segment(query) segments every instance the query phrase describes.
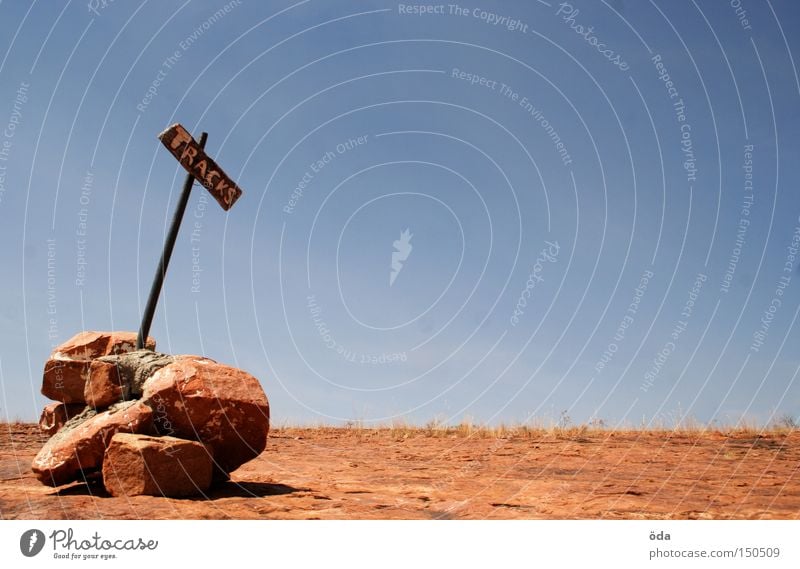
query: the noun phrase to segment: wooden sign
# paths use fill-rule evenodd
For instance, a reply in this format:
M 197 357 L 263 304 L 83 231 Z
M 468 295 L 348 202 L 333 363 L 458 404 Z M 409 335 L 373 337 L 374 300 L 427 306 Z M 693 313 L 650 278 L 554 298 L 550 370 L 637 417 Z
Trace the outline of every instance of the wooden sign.
M 214 160 L 207 156 L 204 151 L 183 126 L 179 124 L 174 124 L 159 135 L 159 139 L 187 171 L 191 175 L 207 189 L 225 211 L 229 210 L 242 194 L 242 190 L 230 179 Z

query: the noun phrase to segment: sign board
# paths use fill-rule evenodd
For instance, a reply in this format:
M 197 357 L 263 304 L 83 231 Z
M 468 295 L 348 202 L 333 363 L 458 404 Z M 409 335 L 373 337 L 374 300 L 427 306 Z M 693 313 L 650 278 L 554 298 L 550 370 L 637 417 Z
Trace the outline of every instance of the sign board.
M 242 194 L 242 190 L 230 179 L 214 160 L 207 156 L 204 151 L 182 125 L 174 124 L 160 134 L 159 138 L 165 146 L 188 172 L 208 190 L 224 210 L 229 210 Z

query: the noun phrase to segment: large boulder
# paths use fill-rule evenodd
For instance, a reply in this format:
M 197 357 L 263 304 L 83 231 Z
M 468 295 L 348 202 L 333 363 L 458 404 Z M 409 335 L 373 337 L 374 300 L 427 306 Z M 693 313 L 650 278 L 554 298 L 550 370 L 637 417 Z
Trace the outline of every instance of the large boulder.
M 69 404 L 85 403 L 85 389 L 91 373 L 92 360 L 105 356 L 121 354 L 134 351 L 136 346 L 136 334 L 131 332 L 88 332 L 82 332 L 55 348 L 45 365 L 41 393 L 50 399 Z M 147 338 L 146 347 L 155 349 L 155 341 L 151 338 Z
M 269 426 L 269 402 L 258 380 L 242 370 L 219 364 L 211 360 L 195 356 L 177 356 L 174 362 L 160 369 L 144 383 L 142 400 L 153 409 L 155 428 L 163 435 L 199 440 L 212 450 L 215 463 L 215 477 L 223 477 L 262 452 L 266 445 Z
M 100 357 L 92 361 L 87 380 L 85 384 L 83 396 L 87 404 L 94 407 L 101 408 L 122 400 L 128 400 L 141 397 L 144 382 L 159 369 L 173 362 L 175 357 L 146 350 L 140 350 L 123 354 Z
M 140 433 L 147 434 L 152 432 L 153 424 L 153 413 L 150 407 L 138 401 L 129 401 L 112 406 L 106 411 L 99 413 L 89 407 L 79 415 L 69 420 L 42 448 L 32 463 L 32 470 L 42 483 L 54 486 L 65 484 L 80 479 L 86 475 L 101 468 L 104 452 L 114 434 L 118 432 Z
M 40 417 L 39 424 L 40 429 L 45 433 L 49 435 L 53 435 L 67 423 L 71 418 L 80 414 L 86 407 L 82 404 L 68 404 L 55 402 L 45 406 Z
M 210 487 L 212 479 L 212 459 L 208 449 L 201 443 L 167 436 L 157 437 L 133 434 L 117 433 L 113 437 L 106 451 L 102 469 L 103 482 L 106 489 L 112 496 L 128 496 L 143 495 L 177 497 L 190 496 L 204 493 Z

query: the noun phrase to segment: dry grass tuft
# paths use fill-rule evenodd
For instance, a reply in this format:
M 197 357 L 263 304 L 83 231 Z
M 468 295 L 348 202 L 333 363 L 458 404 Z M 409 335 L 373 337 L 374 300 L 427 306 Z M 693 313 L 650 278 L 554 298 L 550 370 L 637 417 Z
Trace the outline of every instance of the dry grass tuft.
M 589 437 L 626 433 L 662 433 L 666 436 L 698 436 L 707 435 L 739 437 L 746 436 L 754 437 L 779 434 L 786 435 L 800 431 L 800 427 L 791 417 L 785 416 L 765 426 L 749 421 L 726 425 L 716 423 L 709 425 L 687 417 L 678 422 L 659 420 L 633 426 L 629 425 L 610 426 L 601 419 L 594 419 L 585 424 L 573 425 L 568 416 L 562 414 L 560 420 L 551 422 L 535 421 L 525 423 L 488 425 L 477 423 L 468 418 L 457 424 L 448 424 L 440 419 L 434 419 L 422 425 L 410 424 L 400 418 L 387 425 L 376 424 L 372 425 L 360 420 L 351 421 L 339 426 L 321 424 L 311 425 L 287 425 L 273 426 L 271 433 L 275 437 L 286 436 L 295 437 L 304 435 L 337 436 L 344 434 L 352 435 L 361 440 L 367 440 L 375 436 L 386 436 L 398 442 L 411 438 L 463 438 L 528 439 L 585 442 Z

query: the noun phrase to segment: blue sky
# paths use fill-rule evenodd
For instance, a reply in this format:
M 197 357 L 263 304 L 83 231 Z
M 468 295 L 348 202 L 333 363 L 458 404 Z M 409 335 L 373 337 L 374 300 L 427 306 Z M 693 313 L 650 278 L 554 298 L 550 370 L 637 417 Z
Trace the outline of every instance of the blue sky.
M 348 2 L 19 2 L 0 2 L 0 264 L 0 414 L 33 420 L 45 402 L 38 392 L 41 370 L 51 348 L 83 329 L 136 330 L 184 175 L 155 136 L 174 121 L 209 136 L 207 150 L 245 192 L 231 212 L 223 212 L 200 186 L 194 188 L 152 331 L 161 351 L 201 354 L 244 368 L 262 380 L 277 423 L 406 421 L 547 422 L 566 414 L 577 423 L 599 418 L 610 424 L 671 423 L 685 417 L 705 422 L 769 422 L 782 415 L 800 416 L 798 340 L 800 203 L 797 193 L 798 8 L 794 2 L 490 2 L 422 5 L 380 1 Z

